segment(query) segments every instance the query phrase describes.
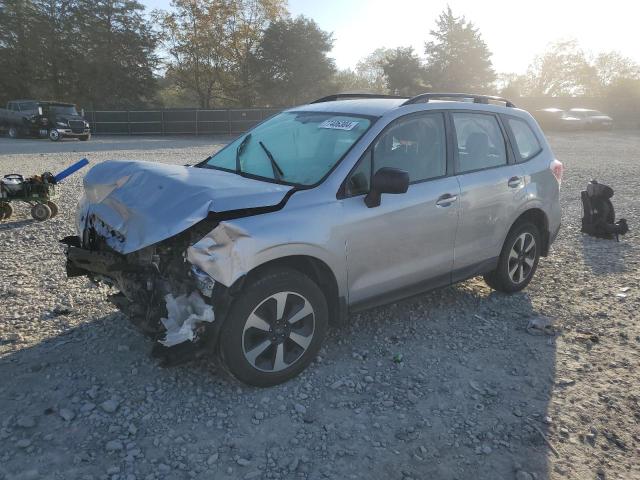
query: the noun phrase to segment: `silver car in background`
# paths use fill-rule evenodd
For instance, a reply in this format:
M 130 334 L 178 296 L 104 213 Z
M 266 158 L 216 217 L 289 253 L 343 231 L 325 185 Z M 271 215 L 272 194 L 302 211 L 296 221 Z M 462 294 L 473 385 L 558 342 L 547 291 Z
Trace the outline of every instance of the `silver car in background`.
M 613 127 L 613 119 L 609 116 L 597 110 L 581 108 L 572 108 L 566 112 L 565 116 L 569 119 L 576 120 L 582 130 L 611 130 Z
M 184 167 L 142 162 L 103 162 L 87 173 L 77 217 L 78 235 L 65 238 L 68 276 L 85 275 L 116 287 L 112 300 L 142 329 L 159 341 L 155 351 L 169 361 L 190 358 L 198 352 L 217 352 L 229 371 L 242 382 L 265 387 L 288 380 L 303 370 L 315 358 L 330 323 L 342 323 L 350 313 L 481 275 L 492 288 L 508 293 L 522 290 L 533 279 L 540 257 L 547 255 L 560 227 L 559 187 L 563 171 L 533 117 L 502 98 L 463 94 L 425 94 L 410 98 L 363 95 L 336 95 L 285 111 L 263 122 L 196 166 Z

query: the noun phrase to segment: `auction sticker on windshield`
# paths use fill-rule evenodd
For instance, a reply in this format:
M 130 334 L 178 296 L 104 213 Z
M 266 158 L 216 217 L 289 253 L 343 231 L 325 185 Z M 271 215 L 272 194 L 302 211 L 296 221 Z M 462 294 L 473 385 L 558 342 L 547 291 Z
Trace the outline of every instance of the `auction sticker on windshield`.
M 330 119 L 321 123 L 318 128 L 330 129 L 347 130 L 351 130 L 357 126 L 360 123 L 356 121 L 337 120 L 335 119 Z

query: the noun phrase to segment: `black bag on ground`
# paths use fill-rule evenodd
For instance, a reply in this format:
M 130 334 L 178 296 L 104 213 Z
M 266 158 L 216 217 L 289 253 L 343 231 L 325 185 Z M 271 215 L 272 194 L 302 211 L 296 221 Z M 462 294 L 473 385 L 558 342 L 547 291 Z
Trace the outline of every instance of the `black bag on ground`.
M 618 241 L 618 236 L 628 233 L 628 226 L 625 219 L 621 219 L 616 222 L 614 208 L 610 200 L 614 193 L 613 189 L 607 185 L 599 184 L 596 180 L 592 180 L 587 186 L 586 190 L 581 192 L 581 197 L 583 205 L 582 232 L 596 237 L 608 239 L 616 238 Z

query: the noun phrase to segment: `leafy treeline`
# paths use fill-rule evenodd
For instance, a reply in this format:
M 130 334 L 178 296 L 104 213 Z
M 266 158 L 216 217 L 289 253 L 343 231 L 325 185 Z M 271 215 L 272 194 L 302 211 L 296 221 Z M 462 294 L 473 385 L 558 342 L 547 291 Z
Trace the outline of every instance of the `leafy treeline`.
M 203 108 L 219 105 L 251 106 L 256 105 L 288 105 L 301 102 L 328 89 L 335 72 L 334 62 L 328 56 L 333 44 L 332 35 L 321 30 L 316 23 L 303 17 L 289 18 L 285 1 L 278 0 L 173 0 L 171 11 L 155 11 L 153 16 L 160 30 L 161 49 L 166 53 L 165 87 L 159 92 L 163 103 L 171 105 L 195 104 Z
M 149 102 L 155 94 L 157 84 L 153 74 L 159 64 L 156 54 L 157 41 L 141 4 L 134 0 L 0 0 L 0 98 L 4 100 L 15 98 L 48 98 L 73 101 L 85 106 L 121 107 L 136 106 Z
M 604 52 L 592 57 L 579 47 L 575 40 L 554 42 L 545 53 L 535 58 L 524 75 L 506 74 L 499 79 L 504 93 L 513 96 L 590 96 L 599 97 L 604 96 L 640 99 L 640 65 L 616 51 Z
M 548 51 L 536 58 L 524 75 L 506 74 L 496 75 L 491 62 L 491 54 L 478 29 L 463 17 L 457 17 L 448 6 L 437 19 L 421 53 L 411 47 L 379 48 L 358 63 L 354 69 L 339 70 L 330 56 L 334 38 L 306 17 L 291 18 L 285 0 L 173 0 L 171 9 L 148 12 L 135 0 L 0 0 L 0 102 L 15 98 L 34 97 L 73 101 L 87 108 L 201 107 L 284 106 L 302 103 L 326 94 L 338 92 L 371 92 L 411 95 L 428 91 L 461 91 L 516 96 L 611 95 L 640 97 L 640 66 L 615 51 L 590 57 L 572 41 L 553 44 Z

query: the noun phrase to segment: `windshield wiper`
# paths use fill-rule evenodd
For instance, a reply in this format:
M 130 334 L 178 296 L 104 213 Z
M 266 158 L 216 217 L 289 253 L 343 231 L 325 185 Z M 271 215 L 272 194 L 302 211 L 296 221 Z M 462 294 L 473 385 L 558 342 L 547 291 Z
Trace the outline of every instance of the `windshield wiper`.
M 259 144 L 262 148 L 266 154 L 271 164 L 274 176 L 276 180 L 282 180 L 284 173 L 274 158 L 272 154 L 264 144 L 262 141 L 259 141 Z
M 246 146 L 252 135 L 251 133 L 247 134 L 238 146 L 236 150 L 235 167 L 236 165 L 236 173 L 240 173 L 242 172 L 240 159 L 241 154 L 243 153 Z

